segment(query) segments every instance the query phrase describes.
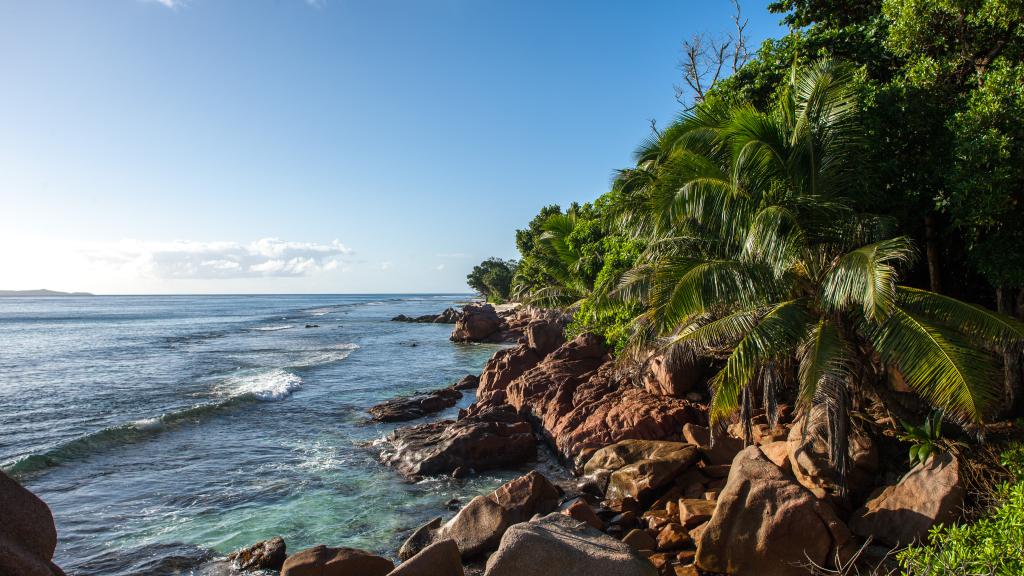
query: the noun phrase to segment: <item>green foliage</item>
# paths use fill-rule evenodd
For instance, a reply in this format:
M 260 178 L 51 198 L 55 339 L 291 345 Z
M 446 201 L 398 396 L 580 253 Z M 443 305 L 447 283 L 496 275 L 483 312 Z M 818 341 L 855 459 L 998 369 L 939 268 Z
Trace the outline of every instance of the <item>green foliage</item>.
M 1024 446 L 1018 445 L 1003 454 L 1003 464 L 1014 474 L 1014 481 L 1004 484 L 997 489 L 996 498 L 997 503 L 989 515 L 973 523 L 934 527 L 930 532 L 928 545 L 908 547 L 896 556 L 905 574 L 927 576 L 987 575 L 1006 576 L 1024 574 Z
M 1001 454 L 1000 462 L 1003 467 L 1005 467 L 1012 477 L 1019 480 L 1024 480 L 1024 444 L 1017 443 Z
M 630 327 L 633 319 L 643 311 L 638 304 L 625 304 L 607 301 L 606 295 L 609 290 L 613 289 L 620 277 L 633 266 L 642 250 L 643 245 L 641 241 L 613 235 L 602 238 L 599 243 L 602 265 L 595 277 L 594 284 L 596 293 L 582 301 L 567 329 L 567 336 L 571 338 L 586 332 L 591 332 L 601 335 L 616 354 L 620 353 L 625 349 L 631 338 Z
M 864 138 L 856 69 L 827 59 L 794 71 L 778 102 L 769 111 L 712 101 L 702 103 L 638 153 L 638 167 L 619 178 L 621 223 L 648 246 L 615 290 L 622 302 L 644 307 L 631 330 L 638 347 L 665 343 L 683 346 L 700 355 L 720 356 L 726 364 L 713 378 L 712 420 L 730 417 L 754 391 L 772 395 L 774 387 L 760 385 L 772 374 L 782 374 L 795 362 L 800 372 L 799 397 L 804 405 L 826 404 L 834 421 L 845 421 L 851 387 L 872 385 L 859 374 L 882 373 L 885 366 L 897 367 L 913 390 L 962 422 L 980 422 L 992 411 L 1000 394 L 996 351 L 1024 339 L 1024 326 L 1010 319 L 945 296 L 898 285 L 900 274 L 917 256 L 913 241 L 892 233 L 891 220 L 860 211 L 852 197 L 858 194 Z
M 1004 61 L 997 64 L 988 72 L 985 83 L 970 93 L 962 110 L 954 114 L 949 123 L 951 131 L 957 135 L 953 151 L 957 160 L 950 178 L 951 184 L 939 200 L 940 206 L 951 215 L 953 224 L 965 231 L 968 253 L 985 279 L 994 286 L 1024 286 L 1024 229 L 1024 91 L 1024 63 L 1012 65 Z
M 503 260 L 499 258 L 489 258 L 473 268 L 467 278 L 467 284 L 490 301 L 496 303 L 501 303 L 508 300 L 510 296 L 513 276 L 516 270 L 516 262 L 511 260 Z
M 901 440 L 912 443 L 909 452 L 909 460 L 910 466 L 926 462 L 929 456 L 940 452 L 939 442 L 942 437 L 942 430 L 943 412 L 935 410 L 931 413 L 920 426 L 914 426 L 904 421 L 900 423 L 904 429 L 904 433 L 899 436 Z

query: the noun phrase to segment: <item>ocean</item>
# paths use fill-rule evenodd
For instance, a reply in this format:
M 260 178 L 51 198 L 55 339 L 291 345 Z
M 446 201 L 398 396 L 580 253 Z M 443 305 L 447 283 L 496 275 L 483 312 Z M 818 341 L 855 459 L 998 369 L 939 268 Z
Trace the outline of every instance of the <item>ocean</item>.
M 71 575 L 228 574 L 223 554 L 263 539 L 282 535 L 291 552 L 320 543 L 366 549 L 392 557 L 407 531 L 446 511 L 445 502 L 454 497 L 465 502 L 524 472 L 512 470 L 481 475 L 464 481 L 436 477 L 410 484 L 378 461 L 381 439 L 396 426 L 368 422 L 366 408 L 391 397 L 448 386 L 466 374 L 476 374 L 499 345 L 450 343 L 451 325 L 390 322 L 393 315 L 438 313 L 467 299 L 467 295 L 278 295 L 270 296 L 171 296 L 0 298 L 0 466 L 50 505 L 59 531 L 55 562 Z M 473 400 L 471 391 L 457 406 L 433 417 L 450 417 Z

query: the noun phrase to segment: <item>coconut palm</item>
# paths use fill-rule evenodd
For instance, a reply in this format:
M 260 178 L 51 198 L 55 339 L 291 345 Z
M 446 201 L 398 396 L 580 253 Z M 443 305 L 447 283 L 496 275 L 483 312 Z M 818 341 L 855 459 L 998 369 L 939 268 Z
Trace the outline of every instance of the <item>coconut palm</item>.
M 599 262 L 593 262 L 598 257 L 582 253 L 573 238 L 579 217 L 575 208 L 571 208 L 568 213 L 551 215 L 544 222 L 534 257 L 536 265 L 550 278 L 548 284 L 541 286 L 516 285 L 513 290 L 520 301 L 541 306 L 574 309 L 592 292 L 594 279 L 584 271 L 588 268 L 594 269 L 599 268 Z
M 923 398 L 963 424 L 980 423 L 1000 396 L 999 352 L 1024 340 L 1024 326 L 1012 319 L 943 295 L 899 285 L 899 272 L 917 256 L 911 239 L 892 235 L 892 222 L 853 209 L 860 171 L 870 168 L 857 163 L 863 140 L 858 124 L 852 69 L 826 59 L 794 73 L 777 106 L 769 112 L 705 102 L 642 150 L 637 168 L 622 174 L 617 183 L 625 197 L 620 207 L 624 231 L 648 236 L 648 249 L 637 266 L 623 278 L 615 293 L 622 299 L 642 301 L 645 311 L 636 321 L 638 340 L 653 338 L 697 353 L 721 357 L 723 366 L 712 379 L 711 418 L 715 422 L 738 411 L 748 416 L 757 393 L 774 418 L 774 393 L 782 381 L 797 382 L 799 407 L 825 403 L 832 426 L 834 463 L 842 469 L 844 434 L 851 397 L 879 388 L 888 370 L 899 370 L 907 384 Z

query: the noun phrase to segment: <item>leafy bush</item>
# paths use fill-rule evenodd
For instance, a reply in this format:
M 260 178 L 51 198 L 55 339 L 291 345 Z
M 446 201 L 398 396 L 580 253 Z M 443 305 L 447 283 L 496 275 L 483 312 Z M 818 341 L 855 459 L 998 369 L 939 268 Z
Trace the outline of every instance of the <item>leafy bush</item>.
M 629 328 L 634 318 L 642 312 L 642 307 L 637 303 L 606 302 L 601 296 L 615 286 L 623 273 L 634 265 L 638 256 L 642 250 L 642 242 L 617 236 L 608 236 L 599 241 L 602 266 L 596 274 L 594 285 L 598 293 L 584 300 L 575 314 L 573 322 L 566 329 L 567 338 L 572 338 L 584 332 L 592 332 L 601 335 L 616 354 L 621 353 L 630 340 Z
M 998 504 L 990 515 L 971 524 L 944 526 L 938 526 L 932 529 L 928 545 L 911 547 L 900 552 L 898 556 L 899 563 L 905 574 L 936 576 L 982 575 L 1007 576 L 1024 574 L 1024 445 L 1018 445 L 1003 454 L 1002 463 L 1014 475 L 1015 481 L 1002 484 L 995 493 Z
M 467 282 L 470 287 L 477 291 L 491 302 L 500 303 L 507 301 L 510 295 L 512 279 L 516 269 L 516 262 L 511 260 L 504 260 L 497 258 L 489 258 L 473 268 L 471 272 L 467 277 Z

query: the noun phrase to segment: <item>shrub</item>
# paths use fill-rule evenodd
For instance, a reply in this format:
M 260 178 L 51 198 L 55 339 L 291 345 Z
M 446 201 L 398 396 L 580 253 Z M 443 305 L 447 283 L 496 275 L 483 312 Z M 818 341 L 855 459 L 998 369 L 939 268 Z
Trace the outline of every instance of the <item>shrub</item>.
M 1007 576 L 1024 574 L 1024 445 L 1017 445 L 1003 454 L 1002 463 L 1014 476 L 1014 481 L 1002 484 L 996 491 L 996 505 L 989 515 L 971 524 L 937 526 L 931 531 L 928 545 L 911 547 L 900 552 L 897 557 L 904 574 L 931 576 L 978 575 Z

